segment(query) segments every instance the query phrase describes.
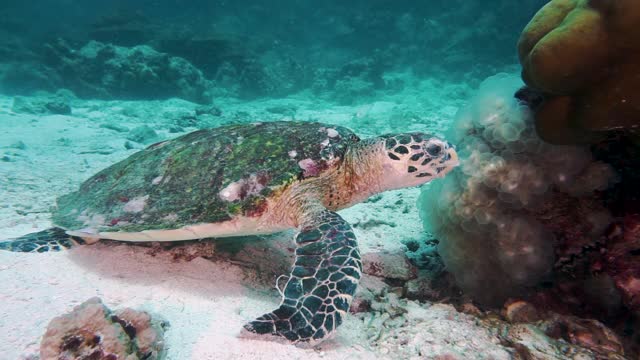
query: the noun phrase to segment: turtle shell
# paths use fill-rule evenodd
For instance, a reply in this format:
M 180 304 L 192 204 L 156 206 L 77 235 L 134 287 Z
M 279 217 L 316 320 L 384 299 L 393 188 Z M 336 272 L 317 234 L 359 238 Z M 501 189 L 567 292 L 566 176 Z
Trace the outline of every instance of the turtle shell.
M 156 229 L 173 229 L 195 224 L 224 222 L 238 216 L 259 217 L 266 207 L 266 201 L 274 192 L 306 178 L 320 176 L 324 170 L 342 160 L 349 145 L 359 139 L 347 128 L 311 122 L 286 122 L 282 121 L 235 125 L 196 131 L 174 139 L 155 144 L 99 172 L 84 182 L 77 191 L 59 198 L 53 216 L 54 223 L 68 230 L 129 232 Z

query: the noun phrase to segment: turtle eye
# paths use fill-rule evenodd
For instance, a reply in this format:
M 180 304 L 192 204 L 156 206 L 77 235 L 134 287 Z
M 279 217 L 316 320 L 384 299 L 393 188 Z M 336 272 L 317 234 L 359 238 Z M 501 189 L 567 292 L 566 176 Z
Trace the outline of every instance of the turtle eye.
M 350 141 L 356 143 L 354 142 L 359 142 L 360 140 L 360 139 L 357 135 L 353 134 L 351 134 L 349 138 Z
M 427 146 L 425 150 L 426 150 L 429 155 L 433 157 L 436 157 L 440 155 L 442 151 L 442 146 L 438 144 L 434 144 L 432 143 Z

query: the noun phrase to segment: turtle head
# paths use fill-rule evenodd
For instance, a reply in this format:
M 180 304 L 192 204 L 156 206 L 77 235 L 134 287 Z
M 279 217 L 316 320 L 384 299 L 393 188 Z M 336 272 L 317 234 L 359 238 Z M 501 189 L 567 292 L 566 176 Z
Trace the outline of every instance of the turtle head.
M 388 190 L 421 185 L 435 178 L 443 177 L 459 164 L 457 153 L 451 144 L 435 136 L 425 133 L 411 132 L 413 133 L 391 134 L 382 136 L 378 138 L 383 145 L 384 154 L 382 162 L 381 185 L 384 190 Z

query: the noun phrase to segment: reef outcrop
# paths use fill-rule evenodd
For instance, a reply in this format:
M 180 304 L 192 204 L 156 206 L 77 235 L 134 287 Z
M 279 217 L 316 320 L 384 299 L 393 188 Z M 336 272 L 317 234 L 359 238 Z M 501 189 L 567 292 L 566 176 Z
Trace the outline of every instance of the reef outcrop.
M 61 40 L 50 44 L 46 48 L 46 64 L 61 74 L 64 81 L 63 87 L 73 91 L 77 96 L 87 98 L 152 99 L 177 97 L 196 102 L 205 103 L 211 100 L 207 92 L 210 85 L 200 70 L 184 59 L 159 52 L 148 46 L 144 45 L 127 48 L 91 41 L 78 50 L 74 50 Z

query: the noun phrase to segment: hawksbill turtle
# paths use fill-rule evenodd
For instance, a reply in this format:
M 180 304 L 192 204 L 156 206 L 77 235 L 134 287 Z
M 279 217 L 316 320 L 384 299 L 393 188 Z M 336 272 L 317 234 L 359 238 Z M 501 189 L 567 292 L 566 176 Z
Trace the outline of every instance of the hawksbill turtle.
M 312 122 L 289 122 L 281 121 L 226 126 L 196 131 L 173 139 L 154 144 L 99 172 L 84 182 L 77 191 L 60 197 L 51 216 L 56 227 L 0 243 L 0 249 L 22 252 L 41 252 L 62 250 L 77 244 L 92 243 L 100 239 L 139 242 L 173 241 L 243 235 L 272 233 L 293 228 L 297 228 L 295 261 L 283 291 L 283 300 L 278 308 L 245 325 L 245 329 L 253 333 L 277 335 L 292 342 L 318 343 L 333 333 L 346 315 L 361 277 L 362 265 L 357 242 L 351 227 L 336 211 L 363 201 L 372 195 L 388 190 L 419 185 L 443 176 L 458 164 L 457 154 L 449 143 L 432 135 L 417 132 L 385 135 L 363 140 L 347 128 Z

